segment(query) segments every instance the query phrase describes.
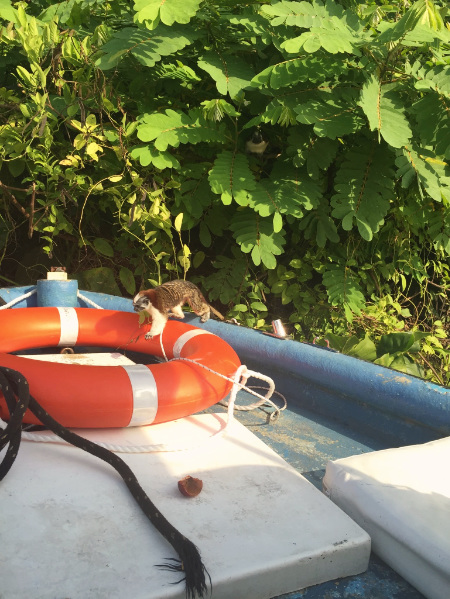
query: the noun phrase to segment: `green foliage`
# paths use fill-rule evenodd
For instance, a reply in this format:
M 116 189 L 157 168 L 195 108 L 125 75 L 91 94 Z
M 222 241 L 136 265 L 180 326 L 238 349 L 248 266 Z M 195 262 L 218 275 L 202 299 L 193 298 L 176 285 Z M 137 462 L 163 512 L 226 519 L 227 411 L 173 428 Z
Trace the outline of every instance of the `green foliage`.
M 271 319 L 282 316 L 298 339 L 329 336 L 345 339 L 340 350 L 445 383 L 449 383 L 448 308 L 450 234 L 450 31 L 448 11 L 442 1 L 380 2 L 253 0 L 249 2 L 186 0 L 84 0 L 19 2 L 0 0 L 0 261 L 4 280 L 29 283 L 25 269 L 52 261 L 67 266 L 85 288 L 133 295 L 137 289 L 184 275 L 199 283 L 221 310 L 249 326 L 266 328 Z M 269 143 L 262 155 L 246 152 L 247 143 L 256 131 Z
M 351 231 L 355 222 L 362 238 L 370 242 L 382 226 L 391 202 L 394 198 L 393 187 L 394 187 L 393 172 L 391 168 L 392 158 L 389 154 L 389 149 L 380 144 L 366 143 L 363 139 L 357 152 L 351 149 L 344 157 L 335 179 L 335 189 L 337 193 L 331 197 L 332 216 L 342 220 L 342 228 L 346 231 Z

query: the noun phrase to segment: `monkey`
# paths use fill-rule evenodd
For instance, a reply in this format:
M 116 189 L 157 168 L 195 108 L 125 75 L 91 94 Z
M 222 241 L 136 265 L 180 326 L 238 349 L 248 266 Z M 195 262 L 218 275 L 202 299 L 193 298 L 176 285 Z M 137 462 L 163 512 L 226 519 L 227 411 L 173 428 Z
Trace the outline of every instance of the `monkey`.
M 259 126 L 254 132 L 252 136 L 246 143 L 246 152 L 254 154 L 261 157 L 264 153 L 268 145 L 268 143 L 263 137 L 259 128 Z
M 136 312 L 145 311 L 152 317 L 152 325 L 150 330 L 145 336 L 146 339 L 150 339 L 162 333 L 170 315 L 180 318 L 184 318 L 184 314 L 181 308 L 185 303 L 189 303 L 194 313 L 200 316 L 201 322 L 206 322 L 210 317 L 211 310 L 219 319 L 224 320 L 223 315 L 208 304 L 198 287 L 192 283 L 184 280 L 173 280 L 151 289 L 141 291 L 133 298 L 133 307 Z

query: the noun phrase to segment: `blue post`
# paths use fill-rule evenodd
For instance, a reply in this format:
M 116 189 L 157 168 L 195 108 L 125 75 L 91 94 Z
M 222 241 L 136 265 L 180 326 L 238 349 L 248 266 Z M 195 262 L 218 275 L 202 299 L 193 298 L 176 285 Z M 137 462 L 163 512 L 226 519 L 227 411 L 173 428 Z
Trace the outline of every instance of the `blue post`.
M 78 282 L 76 279 L 70 280 L 55 280 L 41 279 L 37 281 L 37 307 L 77 307 L 77 300 Z

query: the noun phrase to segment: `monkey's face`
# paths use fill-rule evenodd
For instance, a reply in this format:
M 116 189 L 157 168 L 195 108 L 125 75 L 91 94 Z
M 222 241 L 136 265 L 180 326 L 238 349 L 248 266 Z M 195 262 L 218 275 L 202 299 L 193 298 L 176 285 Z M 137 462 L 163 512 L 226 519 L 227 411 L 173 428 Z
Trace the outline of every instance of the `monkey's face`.
M 138 293 L 133 300 L 133 305 L 134 311 L 139 312 L 143 311 L 144 310 L 148 311 L 152 304 L 151 303 L 148 297 L 139 293 Z

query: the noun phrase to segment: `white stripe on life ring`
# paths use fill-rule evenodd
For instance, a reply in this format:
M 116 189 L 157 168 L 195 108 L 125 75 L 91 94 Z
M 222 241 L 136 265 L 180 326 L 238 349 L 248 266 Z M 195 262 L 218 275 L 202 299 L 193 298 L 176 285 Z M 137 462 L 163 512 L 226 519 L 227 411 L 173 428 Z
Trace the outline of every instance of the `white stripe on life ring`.
M 79 324 L 77 314 L 75 308 L 65 307 L 58 307 L 60 318 L 60 339 L 57 346 L 73 346 L 77 343 L 79 331 Z
M 181 358 L 181 352 L 185 344 L 192 338 L 198 335 L 207 334 L 212 334 L 211 332 L 204 330 L 198 329 L 194 329 L 188 331 L 180 336 L 175 343 L 173 348 L 173 352 L 174 358 Z
M 140 426 L 152 424 L 156 416 L 158 409 L 158 393 L 155 379 L 151 370 L 144 365 L 139 364 L 122 366 L 128 374 L 132 388 L 133 396 L 133 412 L 128 426 Z

